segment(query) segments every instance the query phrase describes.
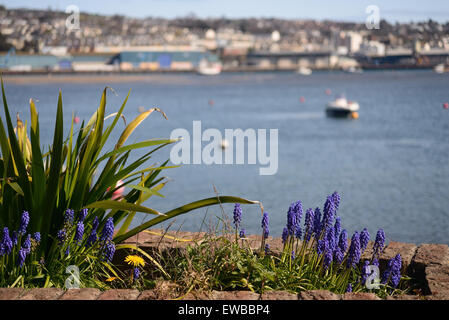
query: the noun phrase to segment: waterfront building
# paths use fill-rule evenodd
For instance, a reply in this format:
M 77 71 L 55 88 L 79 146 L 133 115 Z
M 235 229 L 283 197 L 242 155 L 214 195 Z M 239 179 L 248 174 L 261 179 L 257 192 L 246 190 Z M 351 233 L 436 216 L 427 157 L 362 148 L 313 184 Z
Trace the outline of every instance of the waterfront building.
M 206 60 L 212 63 L 219 63 L 218 56 L 205 51 L 195 51 L 124 51 L 117 54 L 110 59 L 109 64 L 118 65 L 120 66 L 120 70 L 126 71 L 139 70 L 150 70 L 154 71 L 159 70 L 184 71 L 194 71 L 199 65 L 200 61 Z

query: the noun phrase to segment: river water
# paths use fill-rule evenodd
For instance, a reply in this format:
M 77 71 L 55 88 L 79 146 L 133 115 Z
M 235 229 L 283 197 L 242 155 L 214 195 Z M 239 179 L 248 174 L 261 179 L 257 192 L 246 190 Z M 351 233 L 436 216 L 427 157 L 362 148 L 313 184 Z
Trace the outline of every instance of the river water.
M 153 197 L 145 204 L 163 212 L 194 200 L 214 196 L 213 186 L 223 195 L 235 195 L 262 202 L 270 217 L 270 228 L 272 235 L 279 236 L 286 221 L 286 212 L 291 202 L 301 200 L 305 209 L 311 207 L 322 207 L 328 194 L 338 190 L 342 198 L 339 213 L 344 227 L 350 232 L 367 228 L 373 237 L 378 228 L 383 228 L 390 240 L 418 243 L 449 243 L 449 110 L 443 108 L 443 103 L 449 101 L 449 74 L 437 74 L 431 71 L 373 71 L 360 74 L 349 74 L 341 72 L 315 72 L 308 77 L 292 73 L 229 73 L 211 77 L 188 74 L 93 77 L 6 77 L 7 98 L 13 114 L 19 112 L 23 119 L 29 119 L 28 98 L 36 99 L 41 122 L 41 140 L 44 145 L 51 144 L 58 90 L 62 90 L 66 130 L 73 112 L 82 119 L 88 119 L 98 105 L 101 91 L 108 84 L 116 91 L 108 93 L 107 113 L 116 112 L 130 88 L 131 94 L 124 114 L 128 121 L 138 115 L 140 106 L 149 107 L 158 106 L 168 115 L 168 121 L 153 113 L 130 138 L 129 143 L 152 138 L 165 138 L 176 128 L 185 128 L 192 134 L 192 121 L 201 120 L 202 130 L 214 127 L 224 134 L 224 129 L 278 129 L 278 169 L 275 175 L 259 175 L 260 164 L 228 165 L 187 164 L 179 168 L 166 170 L 164 174 L 171 180 L 162 191 L 166 198 Z M 360 103 L 359 120 L 343 120 L 327 118 L 324 111 L 325 104 L 341 92 L 349 98 Z M 206 223 L 216 223 L 215 216 L 221 216 L 220 207 L 213 207 L 208 210 L 202 209 L 178 217 L 172 228 L 198 232 L 206 213 Z M 248 233 L 259 233 L 261 216 L 259 207 L 244 205 L 243 224 Z M 171 148 L 167 148 L 150 160 L 159 162 L 169 158 Z M 232 212 L 232 204 L 223 207 L 230 218 Z M 134 225 L 141 222 L 144 216 L 139 216 Z

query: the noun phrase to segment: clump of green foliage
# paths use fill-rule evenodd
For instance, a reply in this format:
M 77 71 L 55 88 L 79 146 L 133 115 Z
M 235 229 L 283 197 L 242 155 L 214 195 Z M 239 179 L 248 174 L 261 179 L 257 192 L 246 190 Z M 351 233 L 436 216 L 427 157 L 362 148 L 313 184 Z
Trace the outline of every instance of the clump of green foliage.
M 168 139 L 150 139 L 130 144 L 125 144 L 133 131 L 150 115 L 156 111 L 167 117 L 159 108 L 151 108 L 142 112 L 124 127 L 112 150 L 105 150 L 112 133 L 122 117 L 129 93 L 117 112 L 107 115 L 106 110 L 107 87 L 103 90 L 98 108 L 87 123 L 83 121 L 78 129 L 73 115 L 68 136 L 64 139 L 63 103 L 61 92 L 58 97 L 54 130 L 52 143 L 47 151 L 41 146 L 39 117 L 34 101 L 30 99 L 30 127 L 17 116 L 17 127 L 13 126 L 2 79 L 1 83 L 5 123 L 0 116 L 0 226 L 2 241 L 8 242 L 9 232 L 18 231 L 24 211 L 29 213 L 29 224 L 26 232 L 31 235 L 39 233 L 40 239 L 30 252 L 23 241 L 29 236 L 24 235 L 15 246 L 16 251 L 0 251 L 0 286 L 53 286 L 64 287 L 67 267 L 72 264 L 77 265 L 84 280 L 82 287 L 99 282 L 85 279 L 102 279 L 98 275 L 99 265 L 106 275 L 114 270 L 106 261 L 98 261 L 105 244 L 94 252 L 88 250 L 84 242 L 74 241 L 77 225 L 66 226 L 64 213 L 68 210 L 79 212 L 88 209 L 82 222 L 86 232 L 90 232 L 96 218 L 99 233 L 110 220 L 116 231 L 108 244 L 116 249 L 141 250 L 130 244 L 124 244 L 125 240 L 150 227 L 196 209 L 227 202 L 238 202 L 252 204 L 259 202 L 230 196 L 214 197 L 196 201 L 163 213 L 144 205 L 153 196 L 163 197 L 161 190 L 168 181 L 166 177 L 160 175 L 162 171 L 178 166 L 168 166 L 168 160 L 161 164 L 147 164 L 154 153 L 177 141 Z M 153 218 L 133 228 L 129 228 L 137 212 L 142 212 Z M 132 152 L 141 149 L 145 154 L 132 162 L 128 162 Z M 24 267 L 19 267 L 19 254 L 24 245 L 27 253 L 24 259 Z M 67 236 L 62 245 L 57 233 L 64 229 Z M 67 247 L 71 248 L 70 254 L 65 255 L 65 251 Z M 152 267 L 161 268 L 157 263 Z M 9 228 L 7 233 L 3 228 Z
M 165 269 L 171 275 L 170 280 L 178 284 L 185 294 L 191 291 L 230 290 L 249 290 L 253 292 L 260 293 L 270 290 L 279 290 L 295 293 L 307 290 L 316 290 L 321 289 L 340 294 L 350 291 L 355 292 L 371 292 L 383 298 L 389 295 L 399 295 L 411 292 L 410 277 L 401 274 L 399 284 L 395 283 L 393 273 L 395 258 L 391 259 L 382 274 L 378 275 L 377 288 L 368 288 L 365 282 L 369 274 L 365 274 L 365 261 L 376 264 L 377 262 L 360 256 L 354 265 L 346 263 L 351 256 L 349 247 L 346 255 L 342 261 L 332 261 L 326 267 L 324 252 L 320 253 L 316 245 L 325 238 L 325 231 L 320 232 L 316 237 L 303 237 L 302 241 L 292 234 L 284 237 L 282 247 L 270 249 L 268 244 L 272 241 L 266 237 L 246 237 L 243 233 L 238 234 L 224 219 L 220 220 L 220 232 L 208 232 L 201 242 L 189 244 L 180 256 L 162 255 L 159 258 Z M 152 277 L 164 277 L 159 272 Z

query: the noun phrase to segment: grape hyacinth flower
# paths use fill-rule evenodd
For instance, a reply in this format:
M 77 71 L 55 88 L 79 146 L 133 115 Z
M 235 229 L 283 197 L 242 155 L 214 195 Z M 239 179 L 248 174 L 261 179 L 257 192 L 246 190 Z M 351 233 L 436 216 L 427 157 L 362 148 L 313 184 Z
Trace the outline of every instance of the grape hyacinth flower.
M 88 209 L 87 208 L 83 208 L 85 209 L 82 209 L 79 215 L 78 220 L 79 222 L 83 222 L 85 219 L 88 213 Z
M 94 219 L 92 226 L 92 230 L 95 230 L 96 231 L 99 225 L 99 221 L 97 215 Z
M 41 240 L 41 236 L 40 232 L 35 232 L 33 235 L 33 239 L 37 242 L 39 243 Z
M 261 225 L 263 232 L 263 238 L 266 239 L 268 238 L 269 234 L 269 222 L 268 213 L 264 212 Z
M 314 216 L 314 228 L 315 238 L 318 239 L 320 235 L 321 231 L 321 212 L 319 208 L 318 207 L 315 209 Z
M 136 281 L 140 276 L 140 271 L 138 267 L 135 267 L 133 270 L 133 280 Z
M 300 222 L 302 217 L 303 211 L 302 203 L 299 199 L 296 203 L 295 201 L 294 210 L 294 211 L 296 215 L 296 229 L 295 233 L 297 233 L 297 229 L 301 228 L 300 227 Z
M 400 254 L 397 254 L 395 257 L 389 260 L 388 265 L 386 270 L 383 274 L 381 283 L 383 284 L 387 284 L 387 283 L 390 278 L 391 284 L 392 282 L 393 287 L 397 287 L 399 283 L 401 277 L 401 273 L 402 260 Z
M 0 255 L 7 254 L 7 255 L 11 253 L 13 247 L 13 243 L 9 235 L 9 231 L 8 227 L 4 227 L 3 232 L 3 236 L 0 245 Z
M 317 241 L 317 248 L 316 246 L 317 253 L 319 256 L 325 251 L 326 241 L 322 239 L 321 239 Z
M 97 240 L 97 235 L 96 230 L 92 230 L 88 238 L 86 243 L 86 247 L 91 247 Z
M 338 245 L 341 250 L 343 254 L 345 253 L 348 247 L 348 243 L 347 238 L 348 240 L 347 232 L 344 228 L 340 234 L 339 241 Z
M 341 231 L 341 219 L 340 217 L 336 217 L 335 223 L 334 226 L 335 245 L 335 247 L 338 243 Z
M 373 251 L 373 258 L 375 257 L 379 257 L 379 256 L 383 251 L 384 246 L 385 244 L 385 240 L 386 238 L 383 229 L 379 229 L 376 235 L 375 244 L 374 242 Z
M 288 210 L 287 217 L 287 229 L 290 236 L 294 236 L 296 234 L 297 230 L 300 226 L 300 220 L 302 216 L 302 205 L 301 201 L 292 202 Z
M 332 196 L 328 196 L 324 205 L 323 214 L 322 229 L 326 230 L 330 228 L 332 224 L 334 219 L 335 207 L 333 196 L 331 195 Z
M 324 266 L 324 268 L 326 271 L 332 262 L 333 258 L 333 252 L 329 246 L 326 250 L 324 257 L 324 262 L 323 260 Z
M 302 230 L 300 226 L 298 225 L 296 229 L 296 231 L 295 235 L 297 239 L 301 239 L 302 237 Z
M 239 236 L 241 238 L 246 238 L 246 231 L 243 227 L 240 231 Z
M 327 245 L 330 251 L 333 252 L 335 248 L 335 243 L 334 228 L 329 228 L 331 229 L 328 229 L 326 236 Z
M 288 235 L 292 236 L 293 235 L 295 234 L 297 223 L 297 214 L 295 210 L 296 210 L 296 203 L 292 203 L 289 208 L 288 210 L 287 217 L 287 225 Z
M 18 241 L 18 233 L 17 231 L 13 231 L 12 233 L 11 240 L 13 244 L 13 246 L 17 245 Z
M 288 236 L 288 231 L 287 227 L 284 227 L 282 234 L 282 243 L 285 244 L 287 240 Z
M 361 281 L 362 285 L 365 285 L 367 278 L 370 274 L 368 274 L 368 268 L 369 264 L 370 264 L 368 260 L 365 260 L 364 264 L 362 268 Z
M 339 266 L 343 261 L 344 257 L 344 253 L 342 252 L 340 247 L 337 246 L 337 247 L 334 252 L 334 260 Z
M 109 217 L 106 222 L 105 226 L 103 228 L 101 236 L 100 241 L 108 241 L 112 240 L 114 229 L 113 217 Z
M 86 247 L 89 247 L 93 245 L 97 240 L 97 230 L 99 223 L 98 217 L 95 217 L 92 225 L 92 229 L 90 234 L 88 238 L 86 243 Z
M 81 221 L 77 223 L 77 225 L 74 240 L 78 245 L 82 242 L 82 240 L 84 232 L 84 223 Z
M 313 209 L 310 208 L 306 210 L 305 219 L 305 236 L 304 240 L 309 241 L 312 235 L 314 227 L 314 213 Z
M 357 265 L 360 260 L 361 256 L 360 239 L 358 232 L 355 232 L 351 240 L 351 242 L 348 255 L 347 266 L 352 268 Z
M 338 211 L 341 199 L 340 195 L 339 195 L 336 190 L 332 195 L 332 201 L 333 199 L 335 214 Z
M 238 229 L 240 225 L 242 217 L 242 210 L 239 203 L 236 203 L 234 209 L 233 214 L 234 224 L 236 229 Z
M 264 253 L 267 254 L 269 253 L 270 249 L 270 248 L 269 244 L 265 244 Z
M 20 235 L 24 235 L 26 232 L 27 227 L 29 223 L 30 218 L 29 215 L 28 211 L 23 211 L 21 218 L 19 229 L 18 231 Z
M 102 251 L 103 259 L 103 260 L 107 262 L 111 262 L 112 260 L 116 249 L 114 244 L 112 241 L 108 241 L 104 247 L 103 248 L 103 253 Z
M 352 292 L 352 286 L 350 282 L 347 287 L 345 292 L 348 293 Z
M 59 241 L 60 246 L 65 241 L 66 237 L 66 233 L 65 229 L 62 229 L 57 232 L 57 238 Z
M 70 247 L 69 245 L 66 249 L 65 254 L 67 257 L 70 253 Z
M 370 239 L 370 235 L 367 229 L 365 227 L 362 232 L 360 234 L 360 242 L 362 253 L 364 252 L 367 246 Z
M 31 236 L 32 235 L 28 234 L 26 239 L 25 240 L 23 245 L 23 249 L 25 249 L 27 254 L 29 254 L 31 251 Z
M 17 262 L 17 266 L 18 264 L 19 268 L 22 268 L 26 258 L 27 253 L 26 249 L 21 248 L 18 253 Z
M 69 226 L 73 224 L 74 218 L 74 210 L 70 209 L 68 209 L 65 211 L 64 218 L 64 224 L 67 226 Z
M 392 269 L 391 280 L 391 282 L 394 288 L 396 288 L 397 287 L 399 283 L 401 278 L 401 274 L 402 260 L 400 254 L 397 254 L 394 261 Z

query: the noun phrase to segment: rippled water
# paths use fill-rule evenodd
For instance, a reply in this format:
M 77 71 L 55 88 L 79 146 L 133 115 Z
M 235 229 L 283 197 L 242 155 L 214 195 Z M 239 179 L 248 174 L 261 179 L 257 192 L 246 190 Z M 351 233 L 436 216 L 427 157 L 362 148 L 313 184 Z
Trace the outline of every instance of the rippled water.
M 201 120 L 203 129 L 216 128 L 223 132 L 227 128 L 275 128 L 279 129 L 279 170 L 275 176 L 259 176 L 259 165 L 188 165 L 164 172 L 173 180 L 165 187 L 166 198 L 154 198 L 146 204 L 163 211 L 200 198 L 214 196 L 213 184 L 221 194 L 234 195 L 262 201 L 265 208 L 270 214 L 270 229 L 274 235 L 279 235 L 285 223 L 288 206 L 293 200 L 302 200 L 304 208 L 322 206 L 327 195 L 336 190 L 343 196 L 339 213 L 346 229 L 351 232 L 367 227 L 373 236 L 378 228 L 384 228 L 390 240 L 419 243 L 428 242 L 449 243 L 449 110 L 443 109 L 442 104 L 449 100 L 449 74 L 437 74 L 430 71 L 379 71 L 360 74 L 348 74 L 337 72 L 316 72 L 306 77 L 291 73 L 224 74 L 214 77 L 205 77 L 194 75 L 154 75 L 137 79 L 117 76 L 104 81 L 100 80 L 66 82 L 52 81 L 18 81 L 14 78 L 6 79 L 7 97 L 13 112 L 20 112 L 23 118 L 29 119 L 28 98 L 36 98 L 41 121 L 41 139 L 48 145 L 51 141 L 58 89 L 62 89 L 67 127 L 72 111 L 85 120 L 90 117 L 98 104 L 102 87 L 110 83 L 118 95 L 109 94 L 108 106 L 110 114 L 117 110 L 130 88 L 132 92 L 125 113 L 128 121 L 137 115 L 139 106 L 158 106 L 166 112 L 169 121 L 154 113 L 131 137 L 130 142 L 157 137 L 168 137 L 174 128 L 185 128 L 192 131 L 192 120 Z M 342 92 L 360 104 L 360 118 L 356 120 L 342 120 L 326 118 L 323 107 L 334 95 Z M 256 206 L 244 206 L 244 226 L 250 234 L 259 232 L 261 212 Z M 178 217 L 174 228 L 181 225 L 184 230 L 199 230 L 206 209 Z M 153 160 L 162 161 L 168 158 L 170 149 L 165 149 Z M 208 216 L 221 215 L 219 207 L 208 209 Z M 225 205 L 226 212 L 231 215 L 232 205 Z M 333 91 L 331 96 L 325 94 L 326 89 Z M 302 95 L 306 99 L 303 104 L 299 99 Z M 214 101 L 213 106 L 209 105 L 210 98 Z

